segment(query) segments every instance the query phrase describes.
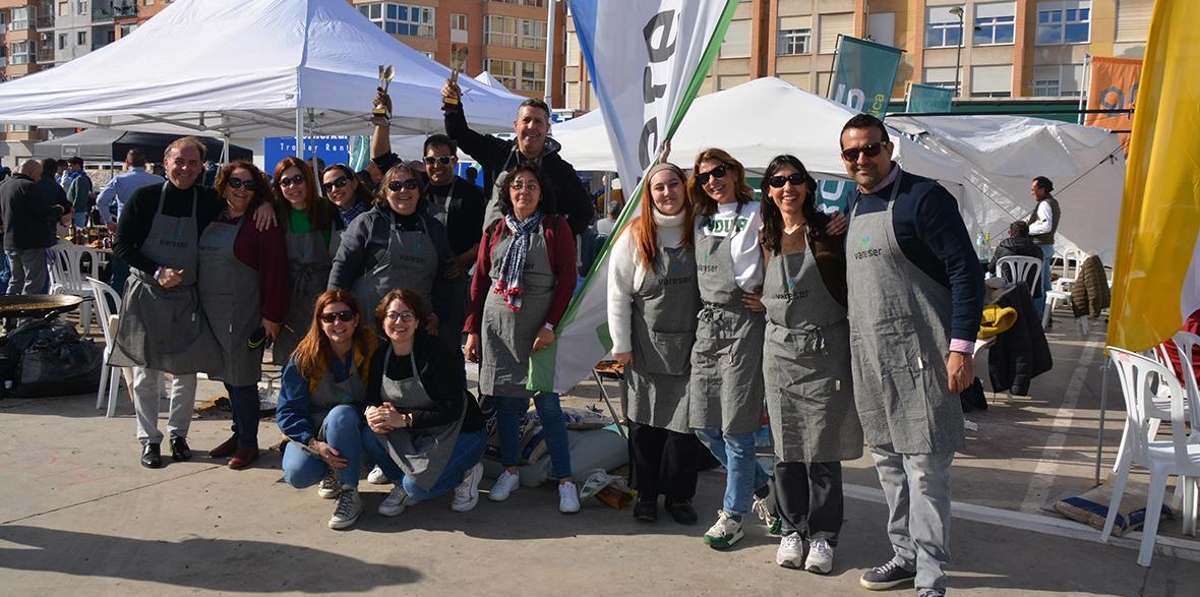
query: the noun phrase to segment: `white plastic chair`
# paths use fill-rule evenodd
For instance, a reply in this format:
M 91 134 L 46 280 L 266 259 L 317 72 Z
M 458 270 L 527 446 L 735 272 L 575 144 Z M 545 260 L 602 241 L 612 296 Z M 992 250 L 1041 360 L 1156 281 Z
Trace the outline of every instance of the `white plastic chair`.
M 122 298 L 111 286 L 92 277 L 86 278 L 96 298 L 96 307 L 105 341 L 102 362 L 102 373 L 98 391 L 96 408 L 100 409 L 105 403 L 105 397 L 107 393 L 107 407 L 106 416 L 111 417 L 115 416 L 117 394 L 122 376 L 119 367 L 115 372 L 108 363 L 115 341 L 114 337 L 115 329 L 113 325 L 121 308 Z M 116 312 L 110 310 L 109 299 L 116 308 Z
M 1026 282 L 1032 295 L 1036 293 L 1041 281 L 1043 261 L 1034 257 L 1012 255 L 998 259 L 996 265 L 996 273 L 1012 284 L 1018 281 Z M 1031 269 L 1035 271 L 1030 282 L 1029 273 Z
M 93 277 L 98 269 L 99 253 L 64 241 L 61 241 L 52 247 L 51 281 L 50 294 L 64 294 L 82 297 L 86 300 L 81 305 L 81 322 L 85 336 L 90 333 L 92 317 L 92 299 L 95 295 L 91 286 L 87 283 L 82 267 L 82 259 L 85 253 L 91 253 L 92 270 Z
M 1187 394 L 1170 369 L 1146 356 L 1110 346 L 1106 348 L 1117 370 L 1126 405 L 1127 421 L 1124 434 L 1127 449 L 1119 461 L 1105 525 L 1101 534 L 1101 541 L 1108 542 L 1132 466 L 1135 462 L 1147 468 L 1151 473 L 1141 545 L 1137 562 L 1140 566 L 1150 567 L 1168 476 L 1173 475 L 1192 477 L 1200 476 L 1200 445 L 1187 442 L 1184 408 Z M 1170 421 L 1171 437 L 1170 441 L 1155 441 L 1153 419 Z M 1150 386 L 1156 382 L 1169 398 L 1169 410 L 1164 410 L 1157 404 Z
M 1178 331 L 1170 341 L 1179 353 L 1180 367 L 1174 371 L 1184 380 L 1183 386 L 1187 394 L 1185 405 L 1185 413 L 1191 426 L 1191 430 L 1188 437 L 1190 443 L 1200 443 L 1200 404 L 1200 394 L 1194 368 L 1194 350 L 1200 346 L 1200 336 L 1186 331 Z M 1189 477 L 1181 477 L 1172 504 L 1183 511 L 1183 533 L 1195 536 L 1197 532 L 1197 520 L 1200 514 L 1200 485 L 1200 479 Z M 1161 362 L 1173 369 L 1164 344 L 1159 347 Z
M 1078 277 L 1083 261 L 1087 258 L 1087 254 L 1079 248 L 1072 248 L 1064 251 L 1059 257 L 1061 260 L 1062 265 L 1060 277 L 1055 283 L 1054 290 L 1066 293 L 1069 293 L 1071 286 Z

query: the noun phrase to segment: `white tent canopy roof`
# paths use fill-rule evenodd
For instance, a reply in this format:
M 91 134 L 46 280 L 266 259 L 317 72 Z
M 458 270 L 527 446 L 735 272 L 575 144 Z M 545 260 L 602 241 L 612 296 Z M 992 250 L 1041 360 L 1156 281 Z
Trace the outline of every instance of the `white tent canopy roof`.
M 370 131 L 368 120 L 381 64 L 393 64 L 397 75 L 389 90 L 394 105 L 393 132 L 430 133 L 442 130 L 440 89 L 450 70 L 395 40 L 343 0 L 179 0 L 119 41 L 52 69 L 0 84 L 0 121 L 52 127 L 92 127 L 174 133 L 204 132 L 242 138 L 295 135 L 298 108 L 302 111 L 306 134 L 364 134 Z M 465 108 L 473 126 L 486 130 L 509 129 L 520 98 L 462 77 Z

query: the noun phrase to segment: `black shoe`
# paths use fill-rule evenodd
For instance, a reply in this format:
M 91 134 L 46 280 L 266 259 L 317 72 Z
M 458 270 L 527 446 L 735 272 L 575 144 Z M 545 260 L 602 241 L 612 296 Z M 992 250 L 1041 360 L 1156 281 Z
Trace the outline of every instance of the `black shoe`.
M 657 501 L 639 501 L 635 503 L 633 511 L 633 517 L 637 520 L 647 522 L 653 522 L 657 521 L 658 515 Z
M 140 461 L 141 465 L 147 468 L 156 469 L 162 466 L 160 451 L 160 445 L 156 443 L 147 443 L 143 448 Z
M 689 499 L 685 501 L 674 502 L 668 501 L 665 504 L 665 508 L 676 523 L 686 525 L 692 525 L 697 523 L 698 519 L 698 514 Z
M 876 591 L 889 589 L 907 582 L 912 582 L 915 578 L 916 572 L 905 569 L 893 559 L 886 563 L 865 572 L 860 579 L 860 585 L 867 589 Z
M 171 455 L 173 460 L 179 462 L 191 460 L 192 453 L 185 439 L 181 437 L 172 436 L 170 440 Z

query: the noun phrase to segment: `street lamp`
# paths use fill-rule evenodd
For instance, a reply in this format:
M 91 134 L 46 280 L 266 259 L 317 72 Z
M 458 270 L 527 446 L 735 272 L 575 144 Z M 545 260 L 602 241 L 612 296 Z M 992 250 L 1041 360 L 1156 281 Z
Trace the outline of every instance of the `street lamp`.
M 956 6 L 949 9 L 950 13 L 958 17 L 960 34 L 960 38 L 956 53 L 956 63 L 955 84 L 954 93 L 955 97 L 962 97 L 959 89 L 960 81 L 961 59 L 961 53 L 963 45 L 965 41 L 964 18 L 964 9 L 960 6 Z

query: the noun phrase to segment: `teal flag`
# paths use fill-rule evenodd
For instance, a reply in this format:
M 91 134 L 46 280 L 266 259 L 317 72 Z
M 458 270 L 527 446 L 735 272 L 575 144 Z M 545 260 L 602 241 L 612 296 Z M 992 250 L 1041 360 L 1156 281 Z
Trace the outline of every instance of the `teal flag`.
M 918 83 L 912 83 L 909 87 L 906 108 L 906 112 L 913 113 L 942 113 L 951 111 L 954 89 Z
M 885 114 L 900 61 L 902 50 L 852 37 L 841 35 L 835 60 L 833 78 L 829 93 L 829 98 L 857 112 L 868 113 L 880 118 Z

